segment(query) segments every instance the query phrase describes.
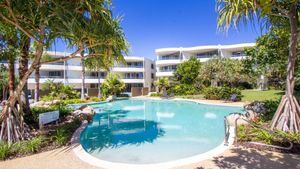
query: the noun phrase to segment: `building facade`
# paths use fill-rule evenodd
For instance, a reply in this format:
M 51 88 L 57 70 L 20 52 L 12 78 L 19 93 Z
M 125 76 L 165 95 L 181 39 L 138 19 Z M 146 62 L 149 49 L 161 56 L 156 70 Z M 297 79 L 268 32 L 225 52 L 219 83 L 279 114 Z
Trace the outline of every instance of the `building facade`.
M 156 76 L 157 78 L 164 77 L 168 77 L 173 76 L 173 74 L 177 67 L 177 65 L 187 60 L 192 57 L 196 57 L 201 61 L 199 62 L 204 62 L 215 56 L 228 57 L 236 59 L 241 59 L 245 57 L 246 57 L 245 53 L 243 52 L 245 48 L 255 46 L 255 43 L 242 43 L 244 44 L 224 45 L 220 45 L 202 46 L 183 48 L 182 47 L 178 48 L 164 48 L 156 49 L 155 52 L 157 56 L 156 63 Z
M 117 64 L 112 68 L 110 72 L 117 73 L 126 86 L 124 93 L 131 94 L 131 87 L 145 87 L 150 89 L 154 88 L 155 66 L 155 62 L 147 58 L 143 57 L 126 56 L 124 58 L 127 64 Z M 58 62 L 49 64 L 43 64 L 40 68 L 40 86 L 48 80 L 52 80 L 58 83 L 58 82 L 62 83 L 66 85 L 72 85 L 76 89 L 80 91 L 81 87 L 82 79 L 81 77 L 82 67 L 79 57 L 62 62 Z M 96 72 L 85 69 L 85 94 L 92 96 L 97 96 L 98 92 L 99 82 L 103 83 L 107 75 L 107 71 L 101 70 Z M 33 92 L 35 87 L 35 82 L 34 73 L 33 72 L 28 81 L 28 89 Z M 61 57 L 68 56 L 70 53 L 56 52 L 46 52 L 48 56 L 55 57 Z

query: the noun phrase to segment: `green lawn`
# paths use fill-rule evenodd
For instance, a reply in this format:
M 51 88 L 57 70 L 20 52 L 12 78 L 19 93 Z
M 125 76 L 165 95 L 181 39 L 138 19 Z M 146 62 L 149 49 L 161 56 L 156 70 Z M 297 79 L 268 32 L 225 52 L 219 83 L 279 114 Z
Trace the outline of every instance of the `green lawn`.
M 269 90 L 265 91 L 251 90 L 242 90 L 242 94 L 244 97 L 243 96 L 242 101 L 252 101 L 257 100 L 255 101 L 272 100 L 276 100 L 280 98 L 284 93 L 284 91 L 278 90 Z M 296 92 L 296 96 L 299 100 L 300 98 L 300 92 Z

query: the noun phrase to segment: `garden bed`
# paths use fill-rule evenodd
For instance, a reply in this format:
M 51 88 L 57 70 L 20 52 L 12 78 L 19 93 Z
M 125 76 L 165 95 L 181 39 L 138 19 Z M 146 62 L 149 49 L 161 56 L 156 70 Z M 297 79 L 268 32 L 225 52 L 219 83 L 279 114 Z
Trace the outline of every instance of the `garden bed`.
M 80 126 L 81 122 L 79 118 L 75 118 L 71 120 L 68 120 L 64 118 L 62 122 L 58 125 L 49 125 L 45 126 L 43 130 L 38 131 L 32 130 L 32 132 L 38 133 L 30 140 L 22 141 L 14 143 L 10 145 L 7 143 L 1 143 L 0 146 L 0 161 L 3 160 L 12 159 L 26 156 L 38 153 L 55 149 L 70 144 L 70 140 L 74 131 Z

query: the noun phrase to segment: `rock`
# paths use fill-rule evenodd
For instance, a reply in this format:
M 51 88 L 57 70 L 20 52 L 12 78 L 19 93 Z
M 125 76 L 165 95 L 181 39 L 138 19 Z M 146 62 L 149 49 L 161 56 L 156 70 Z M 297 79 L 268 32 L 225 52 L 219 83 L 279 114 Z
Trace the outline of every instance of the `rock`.
M 257 121 L 259 119 L 260 113 L 255 112 L 251 110 L 247 111 L 247 113 L 245 115 L 249 121 Z
M 228 122 L 230 126 L 235 126 L 236 119 L 241 118 L 240 120 L 237 121 L 237 125 L 241 125 L 243 124 L 245 125 L 249 123 L 243 120 L 242 119 L 248 120 L 246 116 L 240 113 L 233 113 L 231 114 L 226 117 Z
M 94 109 L 90 106 L 84 105 L 82 106 L 77 110 L 72 113 L 75 116 L 79 116 L 82 120 L 86 120 L 85 119 L 89 121 L 91 121 L 92 120 L 95 113 Z
M 80 110 L 74 110 L 76 111 L 72 112 L 72 115 L 74 116 L 78 116 L 83 112 Z
M 111 102 L 114 100 L 118 99 L 117 98 L 116 96 L 112 95 L 113 96 L 109 96 L 106 100 L 106 101 Z

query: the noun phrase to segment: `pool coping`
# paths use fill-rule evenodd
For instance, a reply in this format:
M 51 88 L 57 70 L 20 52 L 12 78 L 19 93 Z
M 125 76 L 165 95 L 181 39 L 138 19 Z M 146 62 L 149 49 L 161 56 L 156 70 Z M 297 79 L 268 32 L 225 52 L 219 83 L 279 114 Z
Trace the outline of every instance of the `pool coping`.
M 131 164 L 125 163 L 113 162 L 102 160 L 91 155 L 87 152 L 84 149 L 80 143 L 80 138 L 81 132 L 85 129 L 89 122 L 85 121 L 81 124 L 81 125 L 74 133 L 71 139 L 71 146 L 74 153 L 79 159 L 93 166 L 99 167 L 102 168 L 125 169 L 141 169 L 139 168 L 148 169 L 157 169 L 170 168 L 182 166 L 195 163 L 209 159 L 221 154 L 226 150 L 233 144 L 235 135 L 235 131 L 234 133 L 235 128 L 231 125 L 229 129 L 229 134 L 228 143 L 226 146 L 224 141 L 219 145 L 213 149 L 206 152 L 194 156 L 176 160 L 166 162 L 150 164 Z M 196 102 L 195 100 L 185 99 L 177 99 L 180 100 L 189 100 L 197 103 L 201 103 L 203 102 Z M 214 104 L 212 105 L 216 105 L 218 104 Z M 223 106 L 225 105 L 220 105 Z

